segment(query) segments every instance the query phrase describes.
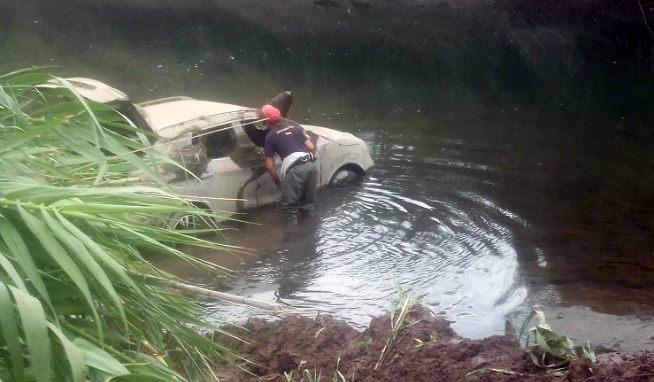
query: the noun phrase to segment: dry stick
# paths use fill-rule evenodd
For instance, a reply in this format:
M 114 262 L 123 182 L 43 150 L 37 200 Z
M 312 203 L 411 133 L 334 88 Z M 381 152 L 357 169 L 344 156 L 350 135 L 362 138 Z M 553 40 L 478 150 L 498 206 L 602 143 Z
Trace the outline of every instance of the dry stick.
M 142 340 L 141 344 L 148 354 L 164 365 L 168 366 L 165 360 L 149 342 L 145 340 Z
M 204 288 L 190 285 L 168 280 L 165 280 L 149 276 L 144 277 L 155 280 L 161 284 L 178 290 L 188 292 L 197 295 L 209 297 L 229 302 L 246 305 L 266 310 L 272 311 L 276 313 L 283 313 L 286 308 L 284 305 L 268 303 L 244 297 L 228 294 L 223 292 L 219 292 Z
M 165 366 L 168 367 L 168 365 L 164 359 L 158 352 L 148 341 L 144 340 L 142 340 L 141 344 L 146 352 L 156 360 L 161 363 Z M 171 375 L 174 380 L 178 380 L 178 379 L 175 375 Z

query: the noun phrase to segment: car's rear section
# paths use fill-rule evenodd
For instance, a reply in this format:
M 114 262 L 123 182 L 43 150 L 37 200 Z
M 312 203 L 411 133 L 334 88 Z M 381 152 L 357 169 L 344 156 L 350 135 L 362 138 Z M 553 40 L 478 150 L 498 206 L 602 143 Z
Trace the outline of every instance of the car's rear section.
M 319 181 L 318 186 L 322 186 L 329 185 L 335 175 L 341 170 L 346 170 L 351 171 L 361 176 L 368 174 L 372 169 L 374 165 L 367 146 L 365 142 L 351 134 L 318 126 L 308 125 L 302 125 L 307 132 L 315 134 L 320 138 L 317 142 L 317 151 L 319 160 L 317 162 L 319 174 Z

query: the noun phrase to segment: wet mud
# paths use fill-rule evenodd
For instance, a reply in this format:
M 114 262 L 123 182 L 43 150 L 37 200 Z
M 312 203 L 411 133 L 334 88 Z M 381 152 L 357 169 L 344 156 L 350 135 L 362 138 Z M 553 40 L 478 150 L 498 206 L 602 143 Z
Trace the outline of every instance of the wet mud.
M 451 329 L 448 321 L 418 306 L 409 313 L 394 341 L 389 345 L 389 339 L 392 335 L 390 314 L 374 318 L 367 329 L 361 333 L 342 321 L 326 316 L 313 318 L 290 316 L 273 322 L 260 319 L 251 319 L 242 327 L 227 327 L 231 333 L 245 340 L 244 342 L 217 334 L 214 339 L 234 348 L 250 361 L 218 367 L 214 372 L 220 380 L 277 382 L 309 380 L 308 372 L 315 381 L 435 381 L 587 381 L 654 381 L 654 352 L 642 352 L 626 354 L 612 353 L 599 354 L 595 363 L 585 359 L 557 362 L 561 374 L 556 376 L 550 371 L 538 367 L 531 361 L 528 350 L 521 348 L 506 337 L 494 336 L 481 340 L 472 340 L 461 337 Z

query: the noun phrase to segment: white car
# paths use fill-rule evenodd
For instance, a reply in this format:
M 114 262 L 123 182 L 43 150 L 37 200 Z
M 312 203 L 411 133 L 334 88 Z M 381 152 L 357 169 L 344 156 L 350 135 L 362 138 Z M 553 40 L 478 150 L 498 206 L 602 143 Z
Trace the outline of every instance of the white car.
M 86 98 L 113 106 L 141 128 L 154 131 L 159 136 L 153 146 L 181 163 L 197 177 L 168 166 L 168 180 L 174 183 L 180 194 L 193 196 L 194 203 L 219 215 L 240 212 L 276 202 L 281 198 L 281 192 L 267 173 L 264 162 L 263 145 L 267 132 L 259 110 L 230 104 L 198 100 L 186 97 L 173 97 L 154 100 L 134 105 L 124 93 L 98 81 L 82 78 L 69 78 L 69 82 Z M 334 184 L 353 174 L 364 176 L 370 172 L 374 164 L 365 143 L 352 134 L 312 125 L 301 125 L 317 149 L 318 187 Z M 276 167 L 281 168 L 281 160 L 277 156 Z

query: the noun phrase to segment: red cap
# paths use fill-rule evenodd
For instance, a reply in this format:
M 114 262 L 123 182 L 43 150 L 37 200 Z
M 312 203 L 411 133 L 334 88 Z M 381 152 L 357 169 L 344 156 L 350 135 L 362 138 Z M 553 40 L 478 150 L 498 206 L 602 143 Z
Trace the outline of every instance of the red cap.
M 273 123 L 273 124 L 281 121 L 281 115 L 280 111 L 276 108 L 270 105 L 265 105 L 262 109 L 262 111 L 268 122 Z

